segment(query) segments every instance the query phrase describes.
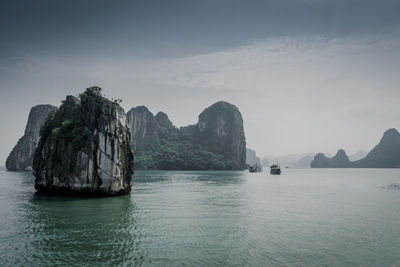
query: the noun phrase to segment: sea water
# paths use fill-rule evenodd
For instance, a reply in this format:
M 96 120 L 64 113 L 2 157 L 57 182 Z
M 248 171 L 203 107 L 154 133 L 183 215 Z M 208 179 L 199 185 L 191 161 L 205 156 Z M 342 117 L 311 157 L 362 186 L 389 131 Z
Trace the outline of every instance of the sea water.
M 133 180 L 133 189 L 130 195 L 105 198 L 73 198 L 37 195 L 34 189 L 34 179 L 31 172 L 10 172 L 0 169 L 0 266 L 46 266 L 50 265 L 81 266 L 133 266 L 308 266 L 312 265 L 339 266 L 400 266 L 400 169 L 284 169 L 282 175 L 272 176 L 266 171 L 259 173 L 250 173 L 246 171 L 136 171 Z

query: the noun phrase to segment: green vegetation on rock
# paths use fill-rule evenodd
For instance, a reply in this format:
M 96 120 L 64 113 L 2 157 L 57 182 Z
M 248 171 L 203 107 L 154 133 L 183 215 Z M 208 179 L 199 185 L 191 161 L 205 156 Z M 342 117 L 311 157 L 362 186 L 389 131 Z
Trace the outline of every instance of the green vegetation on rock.
M 144 106 L 137 107 L 130 110 L 127 115 L 130 123 L 132 138 L 131 145 L 135 153 L 135 169 L 188 170 L 233 170 L 245 168 L 246 150 L 242 116 L 236 106 L 221 101 L 211 106 L 201 113 L 197 124 L 179 128 L 175 128 L 165 113 L 160 112 L 155 116 Z
M 36 150 L 33 165 L 35 180 L 35 188 L 41 192 L 56 194 L 102 196 L 126 194 L 130 192 L 131 188 L 130 182 L 133 171 L 133 156 L 130 145 L 130 133 L 126 116 L 124 110 L 119 106 L 118 102 L 109 100 L 102 95 L 100 87 L 91 87 L 77 97 L 68 96 L 57 111 L 51 114 L 40 129 L 40 140 Z

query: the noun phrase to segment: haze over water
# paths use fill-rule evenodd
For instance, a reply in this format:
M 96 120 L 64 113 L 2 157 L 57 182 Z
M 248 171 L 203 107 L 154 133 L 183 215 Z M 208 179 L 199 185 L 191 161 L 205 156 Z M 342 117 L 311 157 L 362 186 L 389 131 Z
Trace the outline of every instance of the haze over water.
M 33 187 L 33 175 L 29 172 L 14 172 L 0 171 L 0 225 L 0 261 L 2 266 L 29 265 L 33 266 L 46 265 L 143 265 L 190 265 L 195 266 L 228 265 L 277 266 L 285 265 L 368 266 L 400 266 L 400 225 L 400 169 L 285 169 L 281 176 L 272 176 L 267 172 L 251 174 L 246 171 L 209 171 L 205 172 L 187 171 L 137 171 L 134 176 L 132 194 L 122 197 L 97 199 L 53 197 L 37 195 Z

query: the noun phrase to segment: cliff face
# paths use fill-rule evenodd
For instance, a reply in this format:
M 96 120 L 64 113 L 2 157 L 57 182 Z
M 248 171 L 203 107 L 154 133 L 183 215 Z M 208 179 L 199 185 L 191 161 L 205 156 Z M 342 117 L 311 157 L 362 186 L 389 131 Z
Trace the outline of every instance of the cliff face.
M 323 153 L 320 153 L 315 156 L 313 161 L 311 163 L 311 168 L 346 168 L 351 167 L 351 163 L 346 153 L 343 149 L 339 149 L 341 150 L 338 150 L 335 156 L 331 158 L 327 158 Z
M 155 119 L 159 127 L 167 129 L 171 129 L 175 127 L 169 119 L 167 114 L 163 112 L 158 112 L 155 117 Z
M 6 164 L 6 168 L 13 171 L 24 170 L 32 166 L 33 162 L 34 153 L 36 148 L 39 141 L 39 134 L 40 128 L 43 124 L 47 117 L 50 112 L 54 111 L 56 107 L 49 105 L 38 105 L 31 108 L 28 119 L 24 134 L 19 140 L 11 152 L 7 159 Z
M 195 125 L 190 125 L 179 129 L 174 126 L 165 113 L 159 112 L 155 117 L 146 107 L 138 107 L 131 109 L 128 113 L 128 117 L 132 132 L 132 147 L 135 151 L 136 155 L 135 166 L 140 169 L 198 170 L 219 169 L 244 169 L 246 159 L 245 140 L 242 117 L 238 109 L 234 106 L 226 102 L 219 102 L 204 110 L 199 116 L 199 122 Z
M 344 168 L 348 167 L 359 168 L 400 168 L 400 135 L 398 131 L 394 128 L 386 131 L 378 144 L 369 152 L 365 158 L 355 161 L 350 161 L 344 151 L 342 150 L 334 157 L 330 159 L 325 157 L 323 154 L 317 154 L 311 164 L 311 168 Z
M 392 128 L 387 130 L 384 134 L 379 143 L 369 152 L 365 158 L 357 161 L 353 162 L 354 167 L 375 168 L 400 168 L 400 134 L 396 129 Z
M 153 114 L 144 106 L 138 106 L 140 107 L 132 108 L 127 114 L 128 119 L 131 132 L 131 146 L 134 151 L 143 151 L 149 149 L 158 142 L 157 128 L 158 126 Z
M 246 162 L 246 145 L 244 132 L 242 115 L 236 106 L 226 102 L 220 101 L 207 108 L 199 115 L 198 128 L 200 132 L 200 142 L 207 146 L 210 150 L 223 155 L 232 162 L 233 169 L 241 169 L 245 168 Z
M 101 89 L 97 87 L 90 87 L 78 98 L 68 95 L 57 112 L 49 116 L 42 128 L 40 134 L 40 140 L 35 154 L 33 167 L 35 179 L 35 188 L 40 192 L 74 195 L 79 194 L 97 196 L 117 195 L 129 193 L 131 189 L 130 183 L 133 172 L 133 156 L 130 146 L 130 132 L 128 122 L 124 111 L 117 103 L 104 98 L 101 94 Z

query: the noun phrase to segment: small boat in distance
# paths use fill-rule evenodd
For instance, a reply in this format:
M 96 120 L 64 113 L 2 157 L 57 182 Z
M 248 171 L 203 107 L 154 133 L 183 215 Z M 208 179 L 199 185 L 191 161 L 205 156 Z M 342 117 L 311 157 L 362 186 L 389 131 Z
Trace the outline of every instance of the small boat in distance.
M 280 175 L 281 173 L 281 169 L 279 165 L 275 164 L 274 164 L 270 166 L 270 174 L 273 175 Z
M 249 167 L 249 172 L 261 172 L 262 170 L 262 166 L 261 166 L 257 164 L 253 165 Z

